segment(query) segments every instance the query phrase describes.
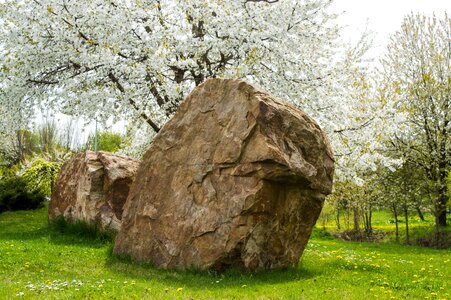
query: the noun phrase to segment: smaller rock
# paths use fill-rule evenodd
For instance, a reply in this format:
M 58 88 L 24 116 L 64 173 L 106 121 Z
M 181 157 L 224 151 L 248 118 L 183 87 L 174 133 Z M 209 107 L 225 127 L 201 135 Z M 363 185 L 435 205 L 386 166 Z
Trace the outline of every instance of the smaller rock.
M 134 180 L 140 161 L 139 161 L 105 152 L 101 152 L 95 153 L 87 150 L 87 152 L 79 153 L 63 165 L 54 184 L 49 208 L 48 217 L 50 222 L 62 214 L 65 219 L 72 222 L 79 220 L 98 227 L 103 230 L 111 230 L 116 232 L 120 229 L 123 209 L 125 203 L 129 192 L 130 186 Z

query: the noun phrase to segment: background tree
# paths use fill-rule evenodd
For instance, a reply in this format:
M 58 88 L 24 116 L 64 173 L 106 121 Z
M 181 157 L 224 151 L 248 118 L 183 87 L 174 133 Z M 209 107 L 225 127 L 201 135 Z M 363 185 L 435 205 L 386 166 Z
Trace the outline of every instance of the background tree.
M 60 145 L 65 149 L 68 150 L 78 151 L 81 146 L 81 136 L 80 127 L 77 119 L 73 117 L 69 117 L 62 128 L 60 127 L 58 140 Z
M 57 125 L 54 119 L 51 119 L 46 121 L 37 128 L 37 132 L 39 139 L 40 147 L 42 152 L 52 152 L 53 150 L 56 146 L 58 138 L 58 130 Z
M 420 218 L 424 221 L 424 217 L 422 211 L 426 207 L 428 212 L 434 212 L 433 206 L 428 201 L 428 191 L 426 185 L 428 181 L 422 169 L 418 169 L 417 166 L 408 161 L 395 171 L 391 171 L 384 169 L 379 170 L 379 187 L 381 191 L 381 204 L 392 211 L 395 219 L 396 231 L 395 233 L 397 241 L 399 236 L 399 223 L 404 215 L 405 234 L 406 242 L 410 243 L 409 228 L 409 215 L 412 211 L 418 213 Z
M 39 146 L 39 135 L 34 132 L 30 130 L 24 129 L 20 129 L 15 132 L 14 136 L 9 137 L 13 140 L 11 142 L 13 150 L 12 154 L 9 159 L 13 163 L 23 162 L 27 156 L 31 156 L 33 152 L 39 151 L 40 147 Z
M 117 152 L 122 149 L 125 145 L 125 138 L 121 134 L 107 131 L 102 131 L 97 134 L 97 151 Z M 90 135 L 84 149 L 94 151 L 94 139 L 95 139 L 94 135 Z
M 396 108 L 396 112 L 407 116 L 405 129 L 394 134 L 393 145 L 397 147 L 406 161 L 423 170 L 427 177 L 432 182 L 431 191 L 435 195 L 434 204 L 436 219 L 436 223 L 441 226 L 446 226 L 446 205 L 448 201 L 448 195 L 446 182 L 447 170 L 450 164 L 451 155 L 450 134 L 451 77 L 451 21 L 446 14 L 440 19 L 435 16 L 427 17 L 417 14 L 413 14 L 405 18 L 401 30 L 394 34 L 388 47 L 388 51 L 382 62 L 385 81 L 389 83 L 391 88 L 389 97 Z

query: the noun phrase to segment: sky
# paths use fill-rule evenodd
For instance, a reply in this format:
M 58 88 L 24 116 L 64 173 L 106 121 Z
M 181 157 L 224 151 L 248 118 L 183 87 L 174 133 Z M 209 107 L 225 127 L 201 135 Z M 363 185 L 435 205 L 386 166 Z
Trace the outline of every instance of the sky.
M 343 33 L 343 38 L 356 43 L 366 27 L 374 33 L 373 47 L 369 52 L 369 56 L 375 58 L 383 54 L 389 41 L 390 36 L 400 28 L 404 17 L 412 12 L 430 15 L 434 13 L 439 17 L 443 16 L 445 12 L 451 15 L 451 0 L 335 0 L 332 5 L 331 9 L 336 12 L 343 12 L 338 21 L 341 25 L 346 26 Z

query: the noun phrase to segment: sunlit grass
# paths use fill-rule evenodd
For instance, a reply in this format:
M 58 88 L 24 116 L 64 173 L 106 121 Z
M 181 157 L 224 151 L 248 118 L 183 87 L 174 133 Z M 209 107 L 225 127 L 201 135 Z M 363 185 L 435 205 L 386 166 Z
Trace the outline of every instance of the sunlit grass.
M 319 232 L 315 232 L 297 268 L 281 271 L 265 272 L 257 274 L 241 274 L 235 271 L 223 274 L 189 271 L 184 272 L 159 270 L 147 265 L 134 263 L 111 255 L 112 242 L 95 236 L 65 232 L 50 228 L 47 224 L 46 208 L 35 211 L 5 213 L 0 215 L 0 299 L 24 298 L 29 299 L 245 299 L 450 299 L 451 251 L 431 249 L 393 244 L 374 244 L 337 241 Z
M 433 214 L 429 213 L 423 213 L 424 221 L 420 218 L 416 211 L 409 211 L 408 225 L 409 239 L 409 244 L 425 245 L 429 244 L 435 240 L 435 219 Z M 391 211 L 385 209 L 383 210 L 374 210 L 372 214 L 372 228 L 378 242 L 396 242 L 396 237 L 395 233 L 396 229 L 395 218 Z M 316 225 L 319 228 L 324 229 L 338 236 L 344 231 L 352 231 L 354 228 L 352 212 L 341 211 L 340 216 L 340 228 L 337 227 L 336 216 L 329 212 L 325 214 L 326 209 L 322 213 Z M 398 217 L 398 242 L 403 243 L 407 243 L 405 217 L 402 212 Z M 451 229 L 449 226 L 445 228 L 440 228 L 440 232 L 445 235 L 441 238 L 451 239 Z M 441 241 L 441 247 L 449 247 L 451 241 Z M 363 218 L 360 221 L 360 230 L 364 232 Z M 428 239 L 429 243 L 423 241 Z
M 392 212 L 384 209 L 385 210 L 374 210 L 372 214 L 372 227 L 377 228 L 393 230 L 395 229 L 395 220 L 394 216 Z M 434 224 L 434 216 L 430 213 L 423 213 L 425 220 L 421 220 L 417 213 L 409 210 L 409 227 L 429 227 Z M 352 212 L 348 214 L 347 212 L 341 210 L 340 217 L 340 224 L 343 229 L 351 229 L 353 225 L 353 217 Z M 322 227 L 324 226 L 327 228 L 336 228 L 337 224 L 335 220 L 335 215 L 328 214 L 327 218 L 322 214 L 319 221 L 317 225 Z M 398 219 L 398 223 L 400 230 L 405 224 L 405 218 L 403 214 L 399 212 Z

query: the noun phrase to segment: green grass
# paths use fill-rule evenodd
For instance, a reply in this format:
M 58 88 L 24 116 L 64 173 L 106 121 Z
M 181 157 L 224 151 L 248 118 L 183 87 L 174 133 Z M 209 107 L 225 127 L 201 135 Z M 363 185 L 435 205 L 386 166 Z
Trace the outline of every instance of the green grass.
M 424 213 L 425 220 L 421 220 L 416 211 L 409 211 L 409 243 L 415 245 L 429 245 L 435 243 L 435 217 L 430 213 Z M 375 233 L 384 233 L 378 237 L 384 236 L 383 242 L 396 242 L 395 230 L 396 230 L 395 220 L 392 212 L 388 210 L 374 210 L 372 217 L 372 227 Z M 329 209 L 324 209 L 317 223 L 317 227 L 338 235 L 343 231 L 350 231 L 353 227 L 353 217 L 352 213 L 348 216 L 346 212 L 340 213 L 340 221 L 341 227 L 339 231 L 333 215 L 325 213 Z M 399 235 L 398 239 L 400 243 L 406 244 L 406 229 L 404 216 L 402 212 L 398 217 L 398 229 Z M 442 234 L 442 238 L 451 239 L 451 226 L 443 228 L 439 228 Z M 450 248 L 451 241 L 441 241 L 440 248 Z M 360 228 L 363 232 L 363 220 L 360 221 Z
M 137 264 L 111 255 L 112 241 L 89 234 L 78 234 L 69 230 L 62 232 L 47 225 L 47 212 L 45 208 L 35 211 L 8 212 L 0 215 L 0 299 L 24 298 L 29 299 L 246 299 L 451 299 L 450 283 L 451 273 L 451 250 L 438 250 L 393 244 L 377 244 L 345 242 L 336 240 L 318 231 L 314 234 L 297 268 L 281 271 L 246 274 L 231 272 L 219 275 L 206 272 L 180 272 L 156 269 L 148 265 Z
M 388 230 L 395 230 L 395 219 L 392 212 L 388 210 L 374 210 L 372 216 L 372 224 L 373 228 L 377 229 Z M 435 224 L 434 217 L 431 213 L 424 213 L 425 220 L 423 221 L 420 219 L 416 212 L 412 211 L 409 211 L 409 227 L 415 228 L 418 227 L 431 227 Z M 326 219 L 323 212 L 317 224 L 319 226 L 333 229 L 336 228 L 336 222 L 334 218 L 335 216 L 331 214 L 328 214 Z M 351 229 L 353 225 L 353 216 L 351 212 L 349 219 L 346 212 L 340 212 L 340 222 L 342 229 Z M 402 230 L 405 225 L 404 222 L 404 216 L 403 212 L 399 212 L 398 221 L 399 229 Z

